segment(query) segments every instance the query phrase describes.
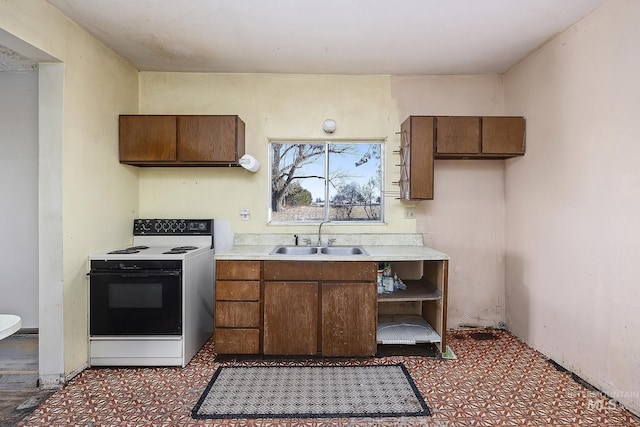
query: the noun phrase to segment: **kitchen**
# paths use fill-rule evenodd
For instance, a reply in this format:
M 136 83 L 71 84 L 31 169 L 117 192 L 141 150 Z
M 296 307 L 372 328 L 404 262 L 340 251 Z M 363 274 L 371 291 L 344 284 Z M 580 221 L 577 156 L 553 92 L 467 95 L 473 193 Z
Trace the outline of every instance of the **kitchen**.
M 41 246 L 40 259 L 54 260 L 40 269 L 40 329 L 47 355 L 40 370 L 52 384 L 83 370 L 87 362 L 86 277 L 87 254 L 121 245 L 129 239 L 133 217 L 212 217 L 228 222 L 230 229 L 250 233 L 265 233 L 267 213 L 267 169 L 252 174 L 240 168 L 138 168 L 118 164 L 117 115 L 128 113 L 159 114 L 238 114 L 246 123 L 247 152 L 266 163 L 268 137 L 323 138 L 322 120 L 335 118 L 340 138 L 386 137 L 391 152 L 399 143 L 399 124 L 409 115 L 432 114 L 471 115 L 524 115 L 527 119 L 527 152 L 524 157 L 505 161 L 436 161 L 434 200 L 407 205 L 389 199 L 383 233 L 421 233 L 426 245 L 447 253 L 452 260 L 449 282 L 449 325 L 498 326 L 502 321 L 521 339 L 638 412 L 638 344 L 633 338 L 638 326 L 632 256 L 637 252 L 638 173 L 632 161 L 639 148 L 632 137 L 638 82 L 633 72 L 639 65 L 631 41 L 639 38 L 632 19 L 640 13 L 634 1 L 608 1 L 581 22 L 502 74 L 471 75 L 371 76 L 184 73 L 138 71 L 45 2 L 5 2 L 0 5 L 0 29 L 64 62 L 64 75 L 54 62 L 40 68 L 40 82 L 58 81 L 59 89 L 51 94 L 52 106 L 61 121 L 41 124 L 48 146 L 40 142 L 40 167 L 47 171 L 47 179 L 60 182 L 60 194 L 49 194 L 40 217 L 47 243 Z M 385 186 L 393 189 L 395 157 L 387 154 Z M 315 227 L 280 226 L 277 233 L 311 234 Z M 329 233 L 361 233 L 357 226 L 327 227 Z M 241 209 L 250 209 L 250 221 L 241 220 Z M 415 218 L 405 218 L 405 208 L 414 208 Z

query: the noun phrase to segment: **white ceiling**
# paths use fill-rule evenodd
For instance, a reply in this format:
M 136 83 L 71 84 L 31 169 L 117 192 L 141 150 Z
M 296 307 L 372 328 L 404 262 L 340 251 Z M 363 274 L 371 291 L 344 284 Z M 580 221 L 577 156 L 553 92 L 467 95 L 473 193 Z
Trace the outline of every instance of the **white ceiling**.
M 607 0 L 179 0 L 49 0 L 49 2 L 129 61 L 139 70 L 249 73 L 378 74 L 469 74 L 502 73 L 552 37 L 578 21 Z

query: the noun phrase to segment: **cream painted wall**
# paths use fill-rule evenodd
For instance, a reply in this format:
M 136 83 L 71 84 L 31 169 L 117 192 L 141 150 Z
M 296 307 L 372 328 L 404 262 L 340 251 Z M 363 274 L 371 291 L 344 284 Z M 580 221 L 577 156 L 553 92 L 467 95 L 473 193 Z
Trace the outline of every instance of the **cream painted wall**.
M 502 80 L 500 76 L 412 76 L 408 77 L 165 73 L 142 72 L 140 83 L 140 112 L 147 114 L 238 114 L 246 123 L 246 151 L 258 159 L 263 167 L 255 174 L 236 168 L 145 168 L 140 170 L 140 211 L 142 216 L 161 217 L 203 216 L 229 221 L 235 233 L 273 232 L 297 234 L 316 233 L 317 226 L 267 226 L 267 201 L 268 193 L 267 142 L 269 138 L 321 138 L 326 136 L 320 127 L 324 119 L 330 117 L 337 120 L 337 131 L 330 138 L 386 137 L 386 190 L 397 192 L 398 187 L 391 183 L 399 178 L 398 157 L 393 152 L 399 145 L 398 133 L 400 122 L 410 114 L 501 115 L 504 109 Z M 417 232 L 424 233 L 426 243 L 451 255 L 449 325 L 469 324 L 494 326 L 504 320 L 504 161 L 438 161 L 436 165 L 436 194 L 434 202 L 400 203 L 393 194 L 385 198 L 387 224 L 378 226 L 351 226 L 325 225 L 324 229 L 332 233 L 366 233 Z M 404 208 L 416 206 L 417 220 L 404 219 Z M 241 208 L 250 208 L 251 221 L 241 221 L 239 215 Z
M 142 72 L 140 80 L 140 112 L 144 114 L 238 114 L 246 124 L 246 152 L 257 158 L 263 167 L 255 174 L 240 168 L 143 168 L 140 173 L 140 211 L 142 216 L 164 217 L 204 216 L 231 222 L 233 233 L 254 233 L 259 232 L 308 234 L 317 232 L 317 225 L 296 226 L 268 225 L 268 139 L 273 138 L 326 138 L 321 126 L 325 118 L 334 118 L 338 129 L 327 139 L 356 138 L 383 138 L 387 140 L 385 185 L 387 189 L 398 191 L 391 181 L 398 181 L 397 157 L 389 153 L 398 147 L 399 116 L 391 97 L 389 76 L 348 76 L 174 73 Z M 386 225 L 349 226 L 328 224 L 322 228 L 330 233 L 378 233 L 415 232 L 415 220 L 404 219 L 402 204 L 393 197 L 386 197 Z M 245 222 L 240 219 L 241 208 L 250 208 L 251 219 Z
M 640 414 L 640 316 L 640 286 L 636 269 L 640 245 L 640 169 L 637 164 L 640 153 L 637 122 L 640 115 L 640 51 L 637 44 L 640 39 L 640 2 L 633 0 L 611 0 L 517 65 L 505 75 L 506 110 L 511 114 L 524 114 L 527 118 L 527 156 L 508 162 L 506 169 L 506 278 L 507 318 L 511 330 L 528 343 L 636 412 Z
M 498 326 L 504 319 L 504 161 L 466 160 L 436 160 L 435 165 L 434 200 L 412 203 L 416 208 L 418 233 L 423 233 L 425 244 L 450 255 L 448 320 L 450 328 L 465 325 Z M 392 95 L 402 121 L 409 115 L 504 115 L 504 107 L 502 77 L 497 75 L 477 76 L 398 76 L 392 78 Z
M 63 304 L 47 307 L 40 319 L 41 335 L 49 332 L 45 326 L 63 316 L 64 331 L 57 337 L 45 336 L 44 342 L 64 342 L 64 372 L 58 372 L 63 377 L 83 369 L 88 359 L 87 302 L 87 257 L 89 253 L 109 248 L 130 240 L 130 227 L 117 228 L 113 225 L 130 224 L 138 210 L 138 169 L 118 164 L 118 113 L 125 111 L 136 111 L 138 106 L 138 74 L 136 70 L 45 1 L 31 1 L 9 0 L 0 3 L 0 29 L 54 57 L 64 64 L 62 128 L 62 162 L 53 166 L 54 170 L 40 170 L 41 184 L 48 173 L 61 174 L 61 212 L 40 220 L 44 225 L 49 221 L 60 221 L 62 233 L 62 241 L 52 259 L 40 259 L 41 263 L 53 264 L 58 257 L 62 259 L 62 282 L 41 283 L 41 286 L 63 286 Z M 40 359 L 53 349 L 40 346 Z M 40 371 L 41 375 L 51 376 L 56 373 Z M 40 281 L 48 281 L 48 277 L 41 277 Z

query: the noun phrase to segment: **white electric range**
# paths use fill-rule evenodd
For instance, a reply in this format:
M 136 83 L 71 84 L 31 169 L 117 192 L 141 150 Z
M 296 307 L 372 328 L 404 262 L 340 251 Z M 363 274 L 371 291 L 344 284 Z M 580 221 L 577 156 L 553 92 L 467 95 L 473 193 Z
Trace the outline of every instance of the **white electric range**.
M 133 226 L 133 244 L 125 247 L 89 255 L 89 326 L 90 366 L 185 366 L 213 334 L 214 255 L 212 219 L 135 219 Z

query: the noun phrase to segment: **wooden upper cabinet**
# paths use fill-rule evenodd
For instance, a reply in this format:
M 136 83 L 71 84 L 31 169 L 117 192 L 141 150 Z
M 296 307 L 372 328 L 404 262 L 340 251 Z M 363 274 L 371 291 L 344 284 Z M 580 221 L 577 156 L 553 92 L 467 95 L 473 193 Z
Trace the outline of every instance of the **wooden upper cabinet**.
M 476 158 L 503 159 L 520 155 L 524 155 L 525 145 L 525 122 L 523 117 L 492 117 L 440 116 L 436 118 L 435 159 L 469 159 Z
M 236 116 L 178 116 L 177 121 L 178 130 L 177 134 L 178 158 L 185 162 L 221 162 L 227 164 L 236 163 L 244 152 L 244 141 L 245 127 L 243 122 Z
M 120 115 L 120 162 L 138 166 L 236 166 L 245 149 L 245 124 L 238 116 L 188 115 Z
M 119 135 L 120 162 L 132 164 L 139 162 L 175 162 L 177 158 L 177 145 L 176 137 L 177 125 L 175 116 L 150 116 L 125 115 L 120 116 Z
M 497 154 L 524 155 L 525 149 L 525 121 L 523 117 L 483 117 L 482 122 L 482 152 L 486 154 Z
M 430 116 L 410 116 L 402 123 L 401 128 L 400 164 L 401 170 L 399 183 L 400 187 L 400 199 L 409 200 L 431 200 L 434 196 L 434 132 L 435 118 Z
M 437 135 L 436 154 L 458 154 L 462 153 L 469 154 L 477 154 L 481 152 L 482 145 L 481 136 L 481 117 L 437 117 Z

